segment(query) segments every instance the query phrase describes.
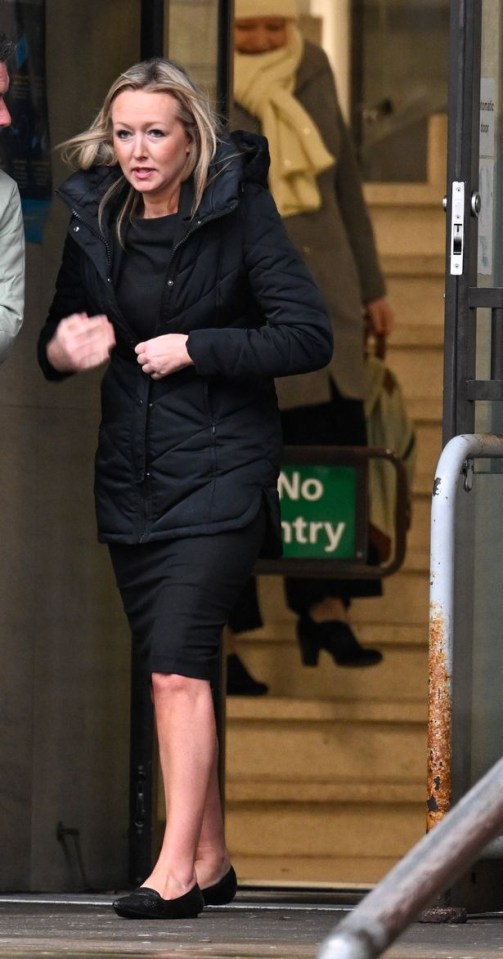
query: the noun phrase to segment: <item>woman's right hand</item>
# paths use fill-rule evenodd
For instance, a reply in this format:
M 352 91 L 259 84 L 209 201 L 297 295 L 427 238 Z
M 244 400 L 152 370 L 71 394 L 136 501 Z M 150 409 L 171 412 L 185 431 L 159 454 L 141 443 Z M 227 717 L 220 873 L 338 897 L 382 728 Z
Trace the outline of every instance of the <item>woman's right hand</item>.
M 115 344 L 115 336 L 112 324 L 105 315 L 97 315 L 89 318 L 85 312 L 71 315 L 60 322 L 53 337 L 47 345 L 47 357 L 51 366 L 59 372 L 78 372 L 97 368 L 109 359 L 110 353 Z

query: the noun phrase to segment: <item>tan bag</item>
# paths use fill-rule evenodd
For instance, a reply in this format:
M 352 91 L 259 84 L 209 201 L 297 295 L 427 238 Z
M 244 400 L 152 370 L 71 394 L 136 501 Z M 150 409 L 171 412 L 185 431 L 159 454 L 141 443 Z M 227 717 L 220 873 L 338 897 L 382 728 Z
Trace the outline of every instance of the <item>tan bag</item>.
M 383 359 L 369 353 L 366 358 L 365 374 L 366 380 L 366 397 L 364 405 L 367 430 L 368 446 L 390 449 L 402 459 L 406 469 L 409 489 L 408 504 L 408 527 L 411 519 L 411 494 L 416 462 L 416 436 L 414 427 L 407 410 L 402 390 L 396 376 L 389 368 Z M 374 459 L 369 463 L 369 480 L 371 540 L 377 547 L 382 562 L 389 557 L 395 524 L 395 469 L 384 460 Z

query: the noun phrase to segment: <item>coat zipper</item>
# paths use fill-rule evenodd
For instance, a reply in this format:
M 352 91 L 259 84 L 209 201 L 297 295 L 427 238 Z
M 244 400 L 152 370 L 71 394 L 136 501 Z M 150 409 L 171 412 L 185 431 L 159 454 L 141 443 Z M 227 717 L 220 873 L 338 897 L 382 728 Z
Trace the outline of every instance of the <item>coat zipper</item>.
M 166 282 L 169 287 L 170 296 L 174 285 L 174 278 L 170 271 L 175 254 L 183 243 L 187 241 L 198 229 L 210 222 L 222 218 L 236 209 L 239 202 L 235 201 L 227 210 L 208 215 L 204 220 L 200 219 L 191 227 L 187 231 L 173 246 L 167 267 L 168 276 Z M 93 226 L 72 207 L 70 207 L 72 214 L 76 220 L 84 224 L 97 239 L 104 244 L 109 265 L 111 268 L 112 260 L 111 248 L 105 236 L 97 231 Z M 207 396 L 207 405 L 210 416 L 211 432 L 213 444 L 213 462 L 215 454 L 214 447 L 216 439 L 216 425 L 214 421 L 208 394 Z M 148 505 L 144 517 L 144 527 L 138 541 L 140 543 L 144 542 L 147 536 L 151 518 L 148 514 Z M 145 461 L 144 482 L 150 488 L 150 475 Z M 147 408 L 145 420 L 145 439 L 144 446 L 146 455 L 146 436 L 148 428 L 148 396 L 147 399 Z M 150 496 L 147 494 L 146 503 L 150 502 Z M 147 390 L 150 395 L 150 382 Z M 111 284 L 111 277 L 106 278 Z

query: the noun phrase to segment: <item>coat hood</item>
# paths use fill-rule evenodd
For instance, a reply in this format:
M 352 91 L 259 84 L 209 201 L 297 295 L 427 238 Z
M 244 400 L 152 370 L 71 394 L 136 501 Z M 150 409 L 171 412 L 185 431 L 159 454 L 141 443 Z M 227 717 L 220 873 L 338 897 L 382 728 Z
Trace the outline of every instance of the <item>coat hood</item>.
M 269 167 L 269 154 L 267 140 L 260 135 L 242 131 L 237 131 L 226 136 L 220 141 L 214 158 L 210 166 L 208 182 L 197 215 L 201 219 L 223 213 L 235 207 L 245 182 L 254 182 L 266 187 Z M 113 167 L 95 166 L 87 170 L 79 170 L 70 176 L 58 190 L 58 194 L 70 207 L 93 221 L 97 220 L 100 201 L 106 192 L 121 176 L 121 169 L 117 165 Z M 187 201 L 182 206 L 187 211 Z M 189 180 L 186 187 L 192 187 Z

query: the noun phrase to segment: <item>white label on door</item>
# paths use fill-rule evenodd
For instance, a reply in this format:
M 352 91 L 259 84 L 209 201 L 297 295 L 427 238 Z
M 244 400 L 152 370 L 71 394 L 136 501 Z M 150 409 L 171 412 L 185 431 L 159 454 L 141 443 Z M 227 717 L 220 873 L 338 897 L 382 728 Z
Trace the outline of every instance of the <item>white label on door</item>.
M 495 80 L 490 78 L 481 78 L 481 85 L 480 108 L 480 134 L 479 155 L 482 157 L 494 157 L 495 135 L 495 130 L 496 88 Z

